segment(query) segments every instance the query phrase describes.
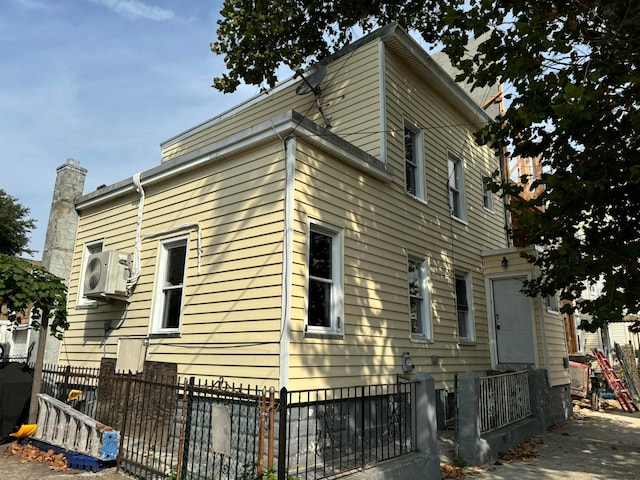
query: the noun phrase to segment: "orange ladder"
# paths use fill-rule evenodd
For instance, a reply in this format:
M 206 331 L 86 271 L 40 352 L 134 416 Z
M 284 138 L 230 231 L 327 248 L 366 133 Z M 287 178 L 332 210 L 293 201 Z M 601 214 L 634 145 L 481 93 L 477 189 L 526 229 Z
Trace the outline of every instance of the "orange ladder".
M 592 351 L 595 357 L 604 377 L 607 381 L 622 408 L 631 412 L 635 411 L 639 411 L 638 407 L 635 403 L 629 392 L 623 382 L 619 377 L 602 351 L 598 349 L 593 349 Z

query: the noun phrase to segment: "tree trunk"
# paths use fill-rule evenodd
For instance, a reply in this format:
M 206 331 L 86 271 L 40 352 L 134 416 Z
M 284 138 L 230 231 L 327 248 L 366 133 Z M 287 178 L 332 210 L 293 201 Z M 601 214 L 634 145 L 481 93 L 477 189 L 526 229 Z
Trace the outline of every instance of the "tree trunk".
M 38 408 L 38 394 L 40 393 L 42 386 L 42 375 L 44 359 L 44 354 L 47 341 L 49 317 L 49 311 L 43 311 L 42 313 L 39 339 L 33 376 L 32 388 L 29 412 L 28 423 L 31 424 L 35 424 L 37 420 Z

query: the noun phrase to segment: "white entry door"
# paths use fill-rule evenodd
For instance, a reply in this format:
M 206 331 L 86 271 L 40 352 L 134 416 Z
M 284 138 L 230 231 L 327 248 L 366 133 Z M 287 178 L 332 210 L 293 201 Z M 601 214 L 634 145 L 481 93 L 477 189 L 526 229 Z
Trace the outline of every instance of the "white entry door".
M 512 277 L 514 278 L 496 279 L 491 280 L 494 309 L 494 320 L 497 354 L 497 364 L 535 364 L 534 334 L 532 314 L 530 306 L 530 299 L 520 292 L 525 277 Z

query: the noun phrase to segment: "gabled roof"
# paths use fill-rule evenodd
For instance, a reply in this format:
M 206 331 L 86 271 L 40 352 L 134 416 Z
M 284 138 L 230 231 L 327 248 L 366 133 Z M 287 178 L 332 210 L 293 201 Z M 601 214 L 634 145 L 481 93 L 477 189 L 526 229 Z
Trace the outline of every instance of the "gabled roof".
M 333 54 L 323 59 L 318 63 L 326 65 L 330 64 L 373 42 L 382 41 L 397 55 L 414 68 L 416 74 L 430 84 L 451 104 L 476 122 L 491 121 L 490 117 L 470 95 L 467 91 L 458 84 L 447 71 L 412 38 L 409 34 L 398 25 L 394 23 L 379 29 L 355 41 Z M 264 99 L 268 95 L 289 87 L 301 81 L 294 76 L 285 80 L 268 92 L 259 94 L 207 120 L 184 131 L 164 141 L 160 145 L 163 149 L 203 130 L 211 127 L 244 110 L 253 107 Z
M 310 134 L 306 140 L 324 149 L 328 149 L 339 158 L 379 179 L 390 181 L 393 175 L 391 167 L 305 117 L 294 111 L 289 111 L 208 145 L 141 173 L 140 179 L 143 184 L 147 185 L 226 156 L 254 147 L 279 135 L 284 138 L 293 130 L 300 132 L 305 128 Z M 396 55 L 413 68 L 415 73 L 438 92 L 446 101 L 476 123 L 491 120 L 486 112 L 454 80 L 409 34 L 396 24 L 391 24 L 366 35 L 318 63 L 329 64 L 372 42 L 381 41 Z M 166 147 L 222 122 L 240 112 L 253 107 L 265 99 L 265 94 L 260 94 L 163 142 L 160 147 Z M 76 201 L 76 209 L 81 210 L 135 191 L 134 180 L 130 178 L 82 196 Z M 287 88 L 300 82 L 297 78 L 291 77 L 274 88 L 271 93 Z

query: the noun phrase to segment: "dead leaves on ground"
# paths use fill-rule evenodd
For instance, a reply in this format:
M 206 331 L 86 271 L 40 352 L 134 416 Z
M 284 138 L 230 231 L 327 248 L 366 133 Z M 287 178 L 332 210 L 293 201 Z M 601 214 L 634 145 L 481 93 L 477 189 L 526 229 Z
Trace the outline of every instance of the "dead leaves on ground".
M 503 454 L 500 459 L 495 461 L 493 465 L 501 465 L 506 462 L 518 461 L 525 462 L 530 462 L 536 459 L 538 455 L 538 445 L 545 442 L 539 438 L 532 438 L 515 448 L 509 449 L 507 453 Z M 447 464 L 441 464 L 441 474 L 443 480 L 461 480 L 465 479 L 467 475 L 472 476 L 480 474 L 484 471 L 482 467 L 473 467 L 463 468 Z M 489 467 L 489 472 L 496 467 Z
M 543 443 L 543 440 L 538 438 L 532 438 L 515 448 L 510 448 L 507 453 L 502 455 L 500 460 L 497 461 L 496 464 L 501 461 L 514 461 L 514 460 L 526 462 L 533 460 L 538 456 L 538 444 Z
M 46 463 L 53 471 L 63 471 L 68 468 L 67 459 L 62 453 L 56 454 L 53 450 L 43 451 L 32 445 L 21 445 L 13 442 L 4 452 L 4 457 L 17 456 L 21 456 L 21 463 L 33 462 Z
M 447 464 L 441 464 L 441 473 L 442 479 L 461 480 L 465 478 L 465 474 L 462 468 Z

